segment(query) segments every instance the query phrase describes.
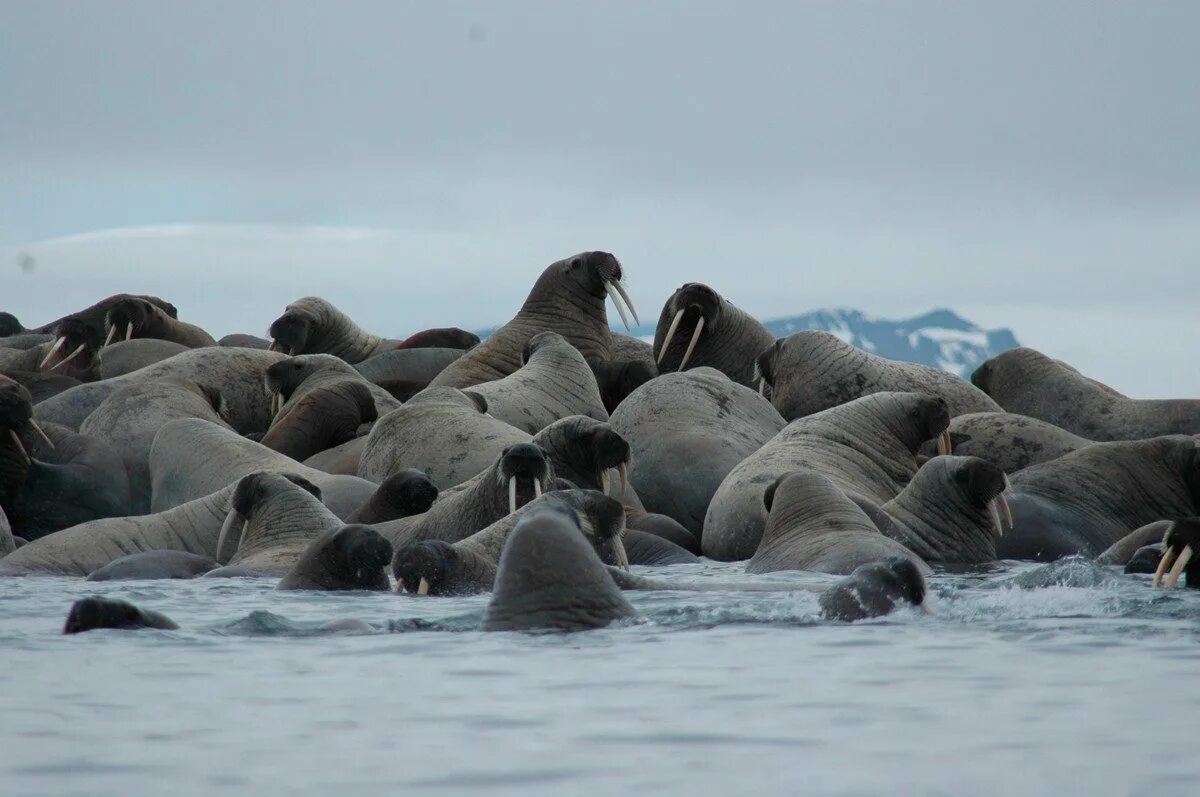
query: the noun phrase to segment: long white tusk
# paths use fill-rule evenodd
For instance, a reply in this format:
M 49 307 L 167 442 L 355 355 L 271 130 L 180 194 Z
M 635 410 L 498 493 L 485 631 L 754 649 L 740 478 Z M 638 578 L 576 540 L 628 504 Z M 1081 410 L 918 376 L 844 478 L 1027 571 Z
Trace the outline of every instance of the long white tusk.
M 35 431 L 46 443 L 51 449 L 55 448 L 54 444 L 37 422 L 32 417 L 28 421 L 29 424 Z
M 277 345 L 275 340 L 271 340 L 266 350 L 273 353 L 276 349 L 276 345 Z
M 610 495 L 610 483 L 609 470 L 607 468 L 601 471 L 600 478 L 602 492 L 606 495 Z
M 631 570 L 629 559 L 620 533 L 612 538 L 613 540 L 614 551 L 618 562 L 627 572 Z
M 760 396 L 765 396 L 765 378 L 760 377 L 758 381 L 758 391 Z
M 988 506 L 997 535 L 998 536 L 1002 537 L 1004 532 L 996 502 L 995 500 L 988 501 Z
M 1192 557 L 1194 552 L 1192 546 L 1188 545 L 1183 550 L 1176 561 L 1166 581 L 1166 588 L 1170 589 L 1174 587 L 1180 575 Z
M 628 462 L 621 462 L 617 469 L 620 480 L 622 489 L 622 493 L 627 490 L 629 482 L 629 478 L 628 474 L 629 464 Z
M 31 463 L 32 460 L 25 448 L 20 438 L 15 430 L 10 429 L 9 432 L 15 444 L 27 463 Z
M 672 341 L 681 320 L 684 314 L 684 310 L 679 310 L 675 315 L 669 327 L 661 349 L 657 355 L 656 364 L 661 366 L 661 362 Z
M 133 325 L 131 321 L 127 323 L 126 327 L 125 340 L 127 341 L 132 338 L 133 330 Z
M 681 371 L 685 368 L 698 342 L 705 323 L 703 315 L 701 315 L 694 330 L 691 340 L 682 360 L 678 370 Z
M 66 365 L 84 350 L 87 344 L 80 344 L 72 353 L 52 366 L 49 370 L 54 371 L 59 368 Z
M 1013 529 L 1013 516 L 1005 494 L 1002 491 L 995 499 L 1003 511 L 1005 519 L 1010 530 Z
M 633 317 L 636 324 L 640 325 L 640 319 L 634 305 L 623 284 L 619 280 L 615 284 L 616 290 L 624 301 Z
M 239 513 L 231 506 L 223 523 L 219 534 L 215 556 L 215 560 L 221 564 L 227 563 L 231 557 L 224 559 L 222 557 L 223 549 L 227 538 L 235 520 L 239 517 Z M 236 554 L 236 550 L 232 553 Z
M 952 453 L 952 445 L 949 431 L 945 430 L 939 435 L 937 443 L 937 448 L 939 455 L 948 455 Z
M 1151 585 L 1155 588 L 1159 587 L 1162 577 L 1175 558 L 1175 551 L 1173 547 L 1168 547 L 1163 554 L 1154 575 Z
M 110 345 L 115 335 L 116 329 L 115 325 L 109 324 L 107 329 L 107 333 L 106 338 L 104 342 L 103 347 Z
M 417 593 L 418 595 L 423 596 L 428 595 L 430 588 L 430 584 L 426 578 L 422 577 L 419 582 Z
M 39 370 L 43 369 L 52 358 L 62 347 L 65 343 L 65 337 L 58 337 L 56 340 L 54 345 L 44 358 L 39 365 Z
M 515 477 L 509 477 L 508 487 L 509 503 L 509 513 L 511 514 L 515 512 L 517 508 L 516 504 L 517 496 L 517 485 Z
M 607 292 L 619 313 L 627 331 L 631 329 L 627 315 L 618 295 L 611 282 L 606 282 L 605 287 Z
M 542 494 L 541 484 L 539 479 L 535 478 L 533 481 L 533 487 L 534 499 L 540 498 Z

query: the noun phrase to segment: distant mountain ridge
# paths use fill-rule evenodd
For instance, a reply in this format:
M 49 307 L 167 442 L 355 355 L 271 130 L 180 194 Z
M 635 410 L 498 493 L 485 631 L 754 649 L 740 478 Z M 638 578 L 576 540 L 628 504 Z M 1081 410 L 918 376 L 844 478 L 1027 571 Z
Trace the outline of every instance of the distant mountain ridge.
M 929 365 L 966 378 L 986 359 L 1019 345 L 1014 333 L 1006 328 L 986 330 L 947 309 L 939 308 L 911 318 L 896 320 L 873 317 L 855 309 L 832 308 L 816 310 L 799 315 L 764 321 L 764 326 L 779 338 L 809 329 L 826 331 L 861 349 L 886 358 Z M 643 324 L 626 333 L 652 343 L 655 332 L 653 324 Z M 484 339 L 498 328 L 494 327 L 477 333 Z

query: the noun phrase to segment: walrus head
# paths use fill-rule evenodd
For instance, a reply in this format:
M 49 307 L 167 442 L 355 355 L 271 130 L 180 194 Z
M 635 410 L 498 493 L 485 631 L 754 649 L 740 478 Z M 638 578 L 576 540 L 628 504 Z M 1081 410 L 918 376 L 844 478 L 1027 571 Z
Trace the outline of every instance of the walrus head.
M 568 495 L 576 523 L 602 560 L 606 562 L 614 561 L 628 571 L 630 566 L 623 539 L 626 529 L 626 512 L 620 501 L 596 490 L 582 490 Z
M 24 481 L 32 459 L 22 439 L 22 432 L 30 431 L 39 436 L 51 449 L 54 445 L 33 417 L 33 402 L 29 391 L 21 384 L 4 375 L 0 375 L 0 497 L 9 505 Z
M 240 530 L 234 543 L 231 555 L 237 552 L 251 517 L 256 507 L 277 488 L 281 478 L 309 492 L 318 500 L 322 499 L 321 489 L 305 478 L 295 474 L 266 471 L 257 471 L 241 478 L 234 489 L 230 501 L 230 508 L 219 532 L 216 550 L 215 560 L 221 563 L 227 562 L 229 557 L 222 558 L 225 544 L 234 525 L 240 521 Z
M 389 476 L 374 492 L 366 505 L 353 516 L 356 521 L 362 523 L 379 523 L 394 519 L 420 514 L 429 510 L 439 494 L 438 489 L 424 472 L 416 469 L 403 469 Z
M 0 337 L 6 337 L 21 334 L 25 331 L 23 326 L 13 314 L 6 312 L 0 312 Z
M 73 634 L 101 628 L 117 629 L 154 628 L 174 630 L 179 626 L 165 616 L 157 612 L 140 609 L 131 603 L 124 601 L 94 596 L 76 601 L 71 607 L 63 629 L 63 634 Z
M 287 305 L 284 313 L 271 324 L 268 331 L 268 336 L 272 341 L 268 350 L 279 350 L 289 355 L 297 355 L 307 352 L 321 336 L 330 311 L 337 312 L 327 301 L 318 297 L 305 297 Z
M 1165 587 L 1169 589 L 1175 587 L 1181 574 L 1187 574 L 1186 587 L 1200 589 L 1200 559 L 1194 559 L 1195 552 L 1200 551 L 1200 517 L 1190 517 L 1175 521 L 1167 530 L 1163 539 L 1164 550 L 1153 578 L 1153 587 L 1159 587 L 1164 574 L 1168 574 Z
M 527 342 L 522 352 L 521 359 L 522 366 L 527 364 L 533 355 L 540 349 L 561 344 L 570 345 L 568 341 L 562 336 L 557 333 L 549 331 L 545 331 L 533 335 Z
M 628 316 L 632 315 L 635 324 L 639 324 L 640 320 L 625 287 L 623 267 L 612 253 L 601 251 L 587 251 L 557 262 L 548 267 L 538 282 L 542 283 L 546 278 L 555 279 L 559 274 L 567 277 L 591 296 L 602 299 L 606 297 L 611 298 L 627 330 L 631 328 Z M 534 293 L 538 292 L 539 285 L 535 285 Z
M 1007 475 L 997 465 L 977 457 L 953 457 L 943 461 L 951 463 L 952 477 L 967 499 L 980 506 L 987 508 L 990 513 L 998 536 L 1003 536 L 1005 525 L 1011 530 L 1013 523 L 1012 514 L 1005 494 L 1010 487 Z M 933 463 L 928 463 L 923 467 L 929 467 Z
M 441 540 L 424 540 L 408 544 L 397 550 L 392 561 L 392 571 L 396 581 L 396 591 L 414 593 L 422 596 L 443 594 L 443 589 L 460 563 L 461 555 L 451 544 Z
M 508 510 L 510 514 L 520 507 L 536 499 L 546 492 L 553 477 L 553 468 L 543 449 L 532 443 L 514 444 L 504 449 L 497 464 L 496 477 L 500 487 L 507 490 L 508 498 Z
M 370 526 L 358 524 L 341 526 L 329 535 L 321 537 L 313 545 L 320 545 L 320 562 L 338 587 L 344 589 L 388 589 L 386 570 L 393 557 L 393 548 L 390 542 Z
M 927 589 L 924 577 L 915 562 L 906 557 L 890 557 L 881 561 L 860 565 L 847 577 L 820 594 L 818 600 L 823 617 L 835 620 L 852 621 L 885 615 L 902 602 L 931 611 L 926 601 Z
M 938 454 L 943 455 L 952 453 L 950 434 L 948 430 L 951 417 L 948 403 L 943 397 L 921 394 L 900 394 L 907 405 L 905 412 L 909 428 L 896 431 L 898 436 L 910 444 L 910 448 L 915 454 L 920 445 L 926 441 L 936 439 Z
M 720 317 L 723 299 L 714 289 L 701 283 L 687 283 L 679 288 L 667 301 L 660 315 L 658 330 L 662 330 L 666 325 L 666 332 L 657 332 L 655 341 L 656 353 L 656 364 L 661 365 L 677 334 L 681 332 L 680 345 L 684 339 L 689 341 L 681 358 L 677 371 L 684 370 L 705 329 L 712 330 Z
M 607 494 L 612 494 L 619 488 L 622 492 L 628 484 L 628 475 L 631 458 L 631 450 L 628 442 L 607 423 L 583 416 L 570 416 L 553 423 L 535 435 L 534 440 L 550 453 L 555 465 L 557 475 L 570 480 L 583 489 L 598 489 Z
M 127 340 L 134 338 L 157 338 L 162 337 L 166 325 L 172 318 L 162 309 L 143 299 L 137 298 L 128 298 L 114 304 L 106 314 L 104 323 L 106 332 L 104 346 L 118 339 Z
M 658 375 L 657 368 L 651 364 L 642 360 L 623 360 L 603 361 L 596 357 L 591 357 L 586 360 L 595 377 L 605 408 L 611 415 L 622 402 L 639 387 Z
M 99 345 L 102 333 L 101 329 L 94 327 L 82 318 L 73 316 L 62 319 L 55 327 L 53 332 L 55 339 L 48 352 L 39 365 L 39 370 L 50 371 L 65 369 L 70 363 L 74 372 L 85 372 L 92 368 Z

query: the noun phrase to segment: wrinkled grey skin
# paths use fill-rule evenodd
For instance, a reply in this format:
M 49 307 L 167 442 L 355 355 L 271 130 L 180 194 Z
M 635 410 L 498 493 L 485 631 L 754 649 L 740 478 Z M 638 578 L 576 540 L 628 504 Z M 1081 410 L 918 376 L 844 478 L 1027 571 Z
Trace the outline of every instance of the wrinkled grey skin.
M 699 538 L 675 520 L 665 515 L 643 511 L 630 507 L 626 507 L 627 523 L 629 529 L 660 537 L 697 556 L 701 553 Z
M 230 503 L 229 533 L 214 557 L 219 563 L 279 577 L 286 575 L 298 562 L 312 543 L 324 532 L 342 527 L 342 521 L 321 502 L 320 490 L 306 480 L 293 474 L 257 472 L 243 477 L 234 488 Z
M 176 342 L 151 338 L 135 338 L 127 341 L 118 340 L 104 347 L 98 352 L 96 369 L 99 379 L 109 379 L 127 374 L 168 359 L 182 352 L 186 351 L 190 348 Z
M 552 264 L 543 271 L 516 316 L 487 339 L 448 366 L 432 381 L 430 385 L 462 388 L 504 378 L 522 366 L 521 356 L 530 338 L 542 331 L 555 331 L 568 340 L 585 358 L 596 357 L 603 361 L 613 359 L 612 340 L 605 304 L 605 282 L 620 282 L 625 274 L 619 262 L 611 253 L 594 251 L 581 253 Z
M 102 342 L 104 335 L 104 320 L 109 310 L 115 305 L 125 300 L 134 298 L 145 300 L 162 309 L 171 317 L 177 317 L 178 313 L 174 305 L 160 298 L 148 295 L 117 294 L 106 298 L 86 308 L 69 314 L 47 324 L 28 331 L 36 333 L 51 333 L 65 321 L 72 319 L 80 321 L 93 329 L 97 339 L 97 345 Z
M 218 392 L 203 385 L 179 379 L 161 379 L 126 385 L 109 395 L 81 425 L 80 432 L 106 443 L 119 453 L 128 472 L 134 515 L 150 511 L 151 489 L 149 454 L 157 432 L 169 421 L 184 418 L 200 418 L 225 428 L 231 429 L 221 416 L 222 399 Z
M 134 338 L 147 338 L 165 340 L 180 344 L 188 348 L 198 348 L 217 345 L 215 339 L 199 326 L 183 321 L 147 300 L 134 297 L 113 304 L 107 311 L 104 322 L 106 339 L 119 340 Z
M 129 555 L 113 561 L 89 574 L 86 580 L 93 581 L 179 579 L 192 579 L 218 567 L 217 562 L 211 558 L 182 551 L 168 550 L 153 550 Z
M 688 368 L 708 366 L 719 370 L 736 383 L 749 387 L 756 387 L 755 359 L 775 341 L 775 337 L 759 321 L 731 303 L 710 287 L 700 283 L 687 283 L 674 292 L 664 305 L 656 329 L 653 349 L 657 356 L 659 370 L 664 374 L 679 370 L 701 318 L 704 323 L 687 363 Z M 677 316 L 678 324 L 668 344 L 667 336 Z
M 53 340 L 27 348 L 8 348 L 0 347 L 0 372 L 20 371 L 25 372 L 37 372 L 41 363 L 53 344 Z
M 269 334 L 278 349 L 291 356 L 306 354 L 330 354 L 352 364 L 361 362 L 377 354 L 395 347 L 398 341 L 384 339 L 363 330 L 344 313 L 320 297 L 303 297 L 286 306 L 284 314 L 271 324 Z
M 391 563 L 393 551 L 390 543 L 369 526 L 359 525 L 346 525 L 321 533 L 307 548 L 296 563 L 277 585 L 277 590 L 304 590 L 345 591 L 354 590 L 387 591 L 390 586 L 385 568 Z
M 352 476 L 332 475 L 311 469 L 256 442 L 243 438 L 224 428 L 203 419 L 182 419 L 169 422 L 160 429 L 151 448 L 150 463 L 152 490 L 152 511 L 159 512 L 211 494 L 256 471 L 277 471 L 297 474 L 320 487 L 326 503 L 337 517 L 346 517 L 367 501 L 377 488 L 375 484 Z
M 266 350 L 270 346 L 271 341 L 254 335 L 242 333 L 233 333 L 225 336 L 219 339 L 218 345 L 225 347 L 246 348 Z
M 263 384 L 269 394 L 277 394 L 285 400 L 277 418 L 289 411 L 292 406 L 310 392 L 348 380 L 361 383 L 369 390 L 374 399 L 378 418 L 400 407 L 401 403 L 390 395 L 387 391 L 367 381 L 349 364 L 331 355 L 325 354 L 315 354 L 290 357 L 269 367 Z
M 1200 439 L 1175 434 L 1146 440 L 1098 443 L 1012 475 L 1009 501 L 1015 525 L 997 544 L 1000 558 L 1047 561 L 1074 554 L 1095 557 L 1141 526 L 1159 520 L 1200 515 Z
M 355 369 L 367 380 L 377 384 L 386 380 L 401 380 L 428 384 L 444 369 L 463 355 L 464 350 L 455 348 L 409 348 L 386 351 L 356 364 Z
M 329 448 L 303 460 L 304 464 L 331 474 L 358 475 L 361 462 L 362 453 L 365 449 L 368 438 L 367 434 L 339 445 Z
M 491 591 L 494 584 L 497 566 L 496 561 L 469 550 L 460 550 L 457 546 L 440 540 L 425 540 L 410 544 L 396 552 L 392 561 L 392 571 L 397 581 L 396 592 L 420 593 L 422 578 L 427 582 L 426 594 L 430 596 L 457 596 L 478 594 Z
M 10 524 L 4 511 L 3 507 L 0 507 L 0 558 L 2 558 L 15 550 L 17 546 L 12 533 Z
M 628 528 L 624 535 L 624 544 L 630 565 L 637 565 L 658 567 L 682 564 L 692 564 L 700 562 L 699 557 L 671 541 L 656 535 Z M 602 557 L 607 565 L 616 561 L 611 561 Z
M 54 373 L 22 371 L 4 371 L 4 375 L 24 386 L 30 393 L 34 404 L 36 404 L 73 387 L 82 384 L 78 379 Z
M 918 556 L 903 545 L 881 534 L 872 521 L 834 482 L 816 471 L 804 469 L 780 477 L 762 496 L 769 515 L 759 546 L 746 566 L 746 573 L 758 574 L 784 570 L 807 570 L 840 575 L 848 574 L 861 565 L 894 556 L 909 558 L 921 568 L 928 569 Z
M 177 630 L 178 626 L 174 621 L 159 612 L 141 609 L 125 601 L 94 596 L 76 601 L 71 607 L 64 625 L 63 634 L 74 634 L 99 629 L 128 629 L 150 628 L 164 630 Z
M 628 335 L 612 332 L 612 361 L 640 362 L 656 370 L 654 349 L 653 345 L 642 340 Z
M 1087 377 L 1068 365 L 1029 348 L 1015 348 L 987 360 L 972 374 L 971 381 L 998 402 L 1006 411 L 1038 418 L 1089 440 L 1104 441 L 1143 439 L 1163 435 L 1200 433 L 1200 399 L 1135 400 Z
M 1080 437 L 1046 422 L 1027 416 L 1004 412 L 970 413 L 952 418 L 949 428 L 953 453 L 965 456 L 974 456 L 991 462 L 1007 473 L 1013 473 L 1026 467 L 1055 459 L 1094 442 Z M 931 442 L 922 447 L 922 453 L 931 457 L 937 454 L 935 443 Z
M 602 421 L 609 419 L 593 373 L 580 353 L 559 334 L 552 332 L 542 332 L 531 337 L 525 349 L 525 362 L 519 369 L 504 378 L 474 386 L 471 391 L 485 398 L 490 415 L 530 434 L 534 434 L 555 421 L 573 415 L 582 415 Z
M 440 490 L 459 484 L 488 468 L 505 447 L 530 440 L 527 434 L 487 414 L 483 399 L 470 393 L 450 388 L 429 388 L 398 409 L 379 418 L 368 437 L 361 457 L 358 476 L 379 483 L 396 471 L 411 468 L 425 471 Z
M 330 448 L 338 446 L 357 438 L 358 429 L 365 423 L 373 422 L 376 418 L 376 404 L 368 384 L 363 381 L 346 379 L 309 391 L 289 402 L 260 441 L 264 445 L 298 461 L 303 461 Z
M 621 593 L 595 552 L 582 535 L 573 515 L 549 509 L 524 517 L 509 537 L 500 559 L 493 596 L 485 612 L 482 627 L 483 631 L 510 631 L 544 629 L 572 631 L 604 627 L 617 620 L 636 617 L 636 612 Z
M 767 517 L 761 500 L 764 490 L 782 475 L 806 466 L 827 476 L 852 498 L 859 496 L 881 505 L 894 498 L 918 470 L 916 453 L 922 443 L 940 434 L 949 424 L 949 414 L 945 400 L 922 394 L 879 392 L 793 422 L 730 472 L 717 490 L 707 511 L 701 542 L 705 556 L 726 561 L 750 558 L 758 546 Z
M 615 560 L 615 553 L 611 548 L 610 538 L 626 535 L 624 510 L 618 501 L 595 490 L 569 490 L 550 492 L 520 507 L 517 512 L 506 515 L 466 538 L 452 544 L 456 550 L 476 555 L 494 562 L 499 561 L 506 543 L 513 530 L 523 517 L 543 511 L 550 508 L 569 513 L 574 517 L 584 537 L 589 540 L 601 559 Z
M 379 524 L 375 527 L 398 548 L 418 540 L 439 539 L 452 543 L 465 538 L 510 514 L 509 480 L 516 479 L 516 504 L 518 508 L 535 499 L 538 493 L 545 493 L 553 476 L 552 466 L 541 449 L 530 443 L 520 443 L 505 449 L 488 470 L 458 491 L 441 494 L 428 512 Z
M 1140 549 L 1157 544 L 1161 544 L 1167 531 L 1173 524 L 1174 520 L 1159 520 L 1147 524 L 1135 530 L 1119 540 L 1099 555 L 1096 560 L 1099 565 L 1126 565 Z
M 593 374 L 605 408 L 611 415 L 630 395 L 647 382 L 659 375 L 657 369 L 652 360 L 648 363 L 638 360 L 629 360 L 625 361 L 615 360 L 602 362 L 596 358 L 590 358 L 587 362 Z
M 398 472 L 380 484 L 369 500 L 344 519 L 349 524 L 375 524 L 428 512 L 438 495 L 438 490 L 423 472 L 410 469 Z
M 887 615 L 899 606 L 924 606 L 927 590 L 923 573 L 909 558 L 897 557 L 860 566 L 845 579 L 830 587 L 818 596 L 821 613 L 826 619 L 849 622 Z
M 53 335 L 38 333 L 24 333 L 22 334 L 5 337 L 0 337 L 0 349 L 25 350 L 48 343 L 53 341 Z
M 786 424 L 770 404 L 754 391 L 736 384 L 719 371 L 709 368 L 695 368 L 679 374 L 666 374 L 643 385 L 622 403 L 612 417 L 611 426 L 630 443 L 632 454 L 630 481 L 647 510 L 673 518 L 698 538 L 703 529 L 705 515 L 715 492 L 730 471 L 781 431 Z
M 807 330 L 779 340 L 757 357 L 759 374 L 772 389 L 772 403 L 784 418 L 790 421 L 878 392 L 914 392 L 938 396 L 946 400 L 952 416 L 978 412 L 999 412 L 1002 408 L 978 388 L 953 374 L 925 365 L 896 361 L 870 354 L 825 331 Z
M 898 496 L 881 507 L 884 517 L 875 514 L 874 518 L 884 534 L 902 543 L 928 563 L 949 563 L 976 564 L 994 561 L 997 557 L 997 543 L 1002 533 L 996 521 L 1005 522 L 1002 509 L 996 505 L 996 515 L 992 513 L 992 503 L 1005 487 L 1004 472 L 991 463 L 976 457 L 938 456 L 925 463 Z
M 80 385 L 40 403 L 35 409 L 36 419 L 52 422 L 77 430 L 85 419 L 111 393 L 123 386 L 164 378 L 176 378 L 200 382 L 218 390 L 225 401 L 225 420 L 241 434 L 266 431 L 271 419 L 269 401 L 263 387 L 267 367 L 283 358 L 278 353 L 245 349 L 208 347 L 184 352 L 169 359 L 128 374 L 99 382 Z

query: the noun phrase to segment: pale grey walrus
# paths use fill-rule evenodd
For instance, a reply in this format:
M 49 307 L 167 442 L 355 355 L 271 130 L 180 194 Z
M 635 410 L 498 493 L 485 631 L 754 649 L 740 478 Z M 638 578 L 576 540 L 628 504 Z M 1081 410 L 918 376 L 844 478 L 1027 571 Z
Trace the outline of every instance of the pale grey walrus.
M 830 479 L 813 470 L 805 468 L 780 477 L 763 493 L 763 504 L 769 514 L 758 548 L 746 566 L 746 573 L 758 574 L 782 570 L 807 570 L 846 576 L 861 565 L 895 556 L 906 557 L 923 569 L 928 569 L 919 556 L 901 544 L 881 534 L 871 519 Z
M 520 368 L 522 352 L 530 338 L 542 331 L 556 332 L 568 340 L 586 359 L 595 357 L 602 361 L 613 359 L 612 340 L 605 305 L 605 298 L 611 296 L 628 329 L 629 325 L 622 302 L 627 305 L 635 323 L 639 320 L 624 286 L 624 270 L 615 256 L 607 252 L 594 251 L 582 253 L 553 263 L 543 271 L 516 316 L 487 339 L 450 364 L 432 381 L 430 385 L 462 388 L 503 378 Z
M 1055 459 L 1094 442 L 1078 436 L 1047 422 L 1019 414 L 1003 412 L 970 413 L 952 418 L 948 430 L 952 448 L 958 455 L 979 457 L 992 463 L 1007 473 L 1013 473 L 1026 467 Z M 928 456 L 937 455 L 935 444 L 931 440 L 921 451 Z
M 267 370 L 264 386 L 275 404 L 272 414 L 274 422 L 294 404 L 310 392 L 349 380 L 360 383 L 370 392 L 374 399 L 377 415 L 381 416 L 400 407 L 401 403 L 379 386 L 369 382 L 353 367 L 336 357 L 326 354 L 314 354 L 290 357 L 272 365 Z
M 724 298 L 709 286 L 699 283 L 687 283 L 674 292 L 664 305 L 656 329 L 654 344 L 657 366 L 662 373 L 681 371 L 689 367 L 707 366 L 719 370 L 735 382 L 748 387 L 755 387 L 756 358 L 775 341 L 775 337 L 759 321 Z
M 874 355 L 857 348 L 826 331 L 806 330 L 779 340 L 758 355 L 757 364 L 759 375 L 772 390 L 772 403 L 784 418 L 790 421 L 878 392 L 917 392 L 941 397 L 945 400 L 952 416 L 975 412 L 997 412 L 1002 408 L 982 391 L 962 378 L 929 366 L 892 360 Z
M 604 627 L 618 620 L 636 617 L 636 612 L 624 597 L 598 556 L 582 535 L 573 515 L 550 509 L 523 518 L 510 535 L 499 561 L 493 596 L 485 612 L 482 627 L 484 631 L 554 630 L 573 631 Z
M 96 372 L 98 379 L 103 380 L 125 375 L 167 359 L 188 350 L 186 346 L 175 342 L 150 338 L 136 338 L 126 341 L 116 341 L 100 349 L 96 357 Z
M 395 347 L 399 341 L 389 340 L 369 333 L 362 329 L 348 316 L 325 299 L 310 296 L 298 299 L 286 306 L 284 313 L 271 324 L 269 331 L 273 347 L 291 356 L 306 354 L 331 354 L 353 365 Z
M 174 550 L 152 550 L 132 554 L 113 561 L 89 574 L 86 580 L 91 581 L 181 579 L 192 579 L 218 567 L 218 563 L 210 557 Z
M 1200 399 L 1144 400 L 1131 399 L 1104 385 L 1083 375 L 1068 365 L 1030 348 L 1016 348 L 991 358 L 978 367 L 971 377 L 972 382 L 998 402 L 1006 411 L 1038 418 L 1089 440 L 1102 441 L 1143 439 L 1163 435 L 1200 433 Z
M 287 473 L 257 472 L 245 476 L 237 482 L 230 499 L 228 513 L 218 537 L 215 560 L 222 564 L 240 567 L 266 575 L 283 576 L 296 564 L 312 542 L 324 532 L 342 526 L 342 521 L 322 504 L 320 489 L 302 477 Z
M 881 505 L 895 497 L 918 470 L 917 450 L 924 441 L 943 436 L 950 419 L 945 400 L 924 394 L 879 392 L 792 422 L 770 441 L 734 468 L 717 489 L 707 512 L 702 537 L 702 551 L 709 557 L 724 560 L 747 559 L 756 551 L 767 516 L 761 500 L 764 489 L 780 476 L 802 467 L 814 469 L 830 478 L 852 498 L 861 497 Z

